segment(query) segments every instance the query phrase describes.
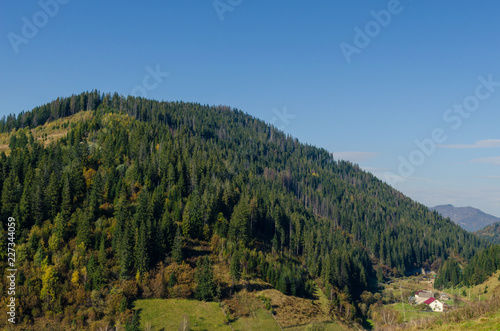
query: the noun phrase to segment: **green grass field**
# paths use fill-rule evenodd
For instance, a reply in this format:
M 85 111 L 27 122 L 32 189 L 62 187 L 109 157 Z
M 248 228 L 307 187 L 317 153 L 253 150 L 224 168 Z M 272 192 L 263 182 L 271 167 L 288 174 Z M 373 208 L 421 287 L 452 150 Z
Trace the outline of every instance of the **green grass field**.
M 384 307 L 389 308 L 395 310 L 399 312 L 401 316 L 401 322 L 405 316 L 405 321 L 409 321 L 414 319 L 418 319 L 430 317 L 434 316 L 434 314 L 440 314 L 438 313 L 428 312 L 424 312 L 420 311 L 414 306 L 407 304 L 404 305 L 404 315 L 403 312 L 403 307 L 401 303 L 397 303 L 393 304 L 387 305 Z
M 279 331 L 281 330 L 274 318 L 273 318 L 269 312 L 263 309 L 258 309 L 249 316 L 245 317 L 241 317 L 231 324 L 235 330 L 248 331 L 253 331 L 268 330 L 272 331 L 276 330 Z
M 313 323 L 306 325 L 287 328 L 283 329 L 286 331 L 308 331 L 312 330 L 337 331 L 342 331 L 347 330 L 346 328 L 342 326 L 337 323 L 331 322 L 323 322 L 321 323 Z
M 226 323 L 226 319 L 223 312 L 217 303 L 211 302 L 203 302 L 191 300 L 169 299 L 151 299 L 149 300 L 139 300 L 135 301 L 135 309 L 140 309 L 140 314 L 141 328 L 145 328 L 150 322 L 151 330 L 162 330 L 166 331 L 173 330 L 177 330 L 183 321 L 185 315 L 188 317 L 190 330 L 226 330 L 230 331 L 231 329 Z
M 226 323 L 226 318 L 222 310 L 217 303 L 211 302 L 202 302 L 193 300 L 171 299 L 152 299 L 148 300 L 137 300 L 135 303 L 135 309 L 140 309 L 140 319 L 142 329 L 150 324 L 152 330 L 177 330 L 183 321 L 185 315 L 187 316 L 190 330 L 231 330 L 230 326 Z M 277 323 L 268 311 L 262 309 L 258 309 L 249 316 L 241 317 L 232 323 L 234 330 L 249 331 L 256 330 L 281 330 Z

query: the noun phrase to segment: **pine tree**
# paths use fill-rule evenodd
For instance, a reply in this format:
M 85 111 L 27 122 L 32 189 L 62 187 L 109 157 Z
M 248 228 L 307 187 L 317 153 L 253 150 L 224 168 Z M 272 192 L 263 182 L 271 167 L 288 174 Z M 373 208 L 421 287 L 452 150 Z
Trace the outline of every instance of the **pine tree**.
M 177 263 L 181 263 L 183 259 L 182 246 L 182 241 L 181 232 L 179 227 L 177 227 L 177 229 L 172 249 L 172 257 Z
M 229 227 L 229 239 L 235 241 L 241 241 L 246 244 L 248 241 L 249 227 L 250 211 L 249 204 L 246 198 L 242 197 L 239 202 L 235 207 L 231 216 Z
M 134 248 L 135 266 L 134 264 L 135 269 L 141 274 L 148 270 L 149 264 L 149 257 L 147 249 L 148 245 L 147 231 L 145 223 L 141 222 L 139 229 L 137 229 L 136 234 L 136 244 Z
M 200 258 L 197 263 L 197 268 L 195 278 L 197 285 L 195 295 L 196 299 L 206 301 L 210 301 L 214 299 L 215 293 L 215 286 L 213 272 L 211 263 L 209 257 Z
M 43 189 L 41 184 L 35 180 L 35 184 L 33 197 L 32 202 L 32 210 L 33 218 L 35 225 L 41 226 L 43 222 L 45 219 L 45 205 L 43 202 Z
M 153 215 L 152 206 L 150 202 L 150 194 L 145 190 L 140 192 L 138 199 L 139 203 L 134 217 L 136 226 L 137 226 L 135 252 L 135 269 L 141 273 L 141 274 L 149 269 L 151 263 L 154 257 L 152 255 L 152 238 L 153 238 L 152 234 L 153 230 L 152 225 Z
M 49 218 L 53 219 L 57 214 L 60 207 L 59 198 L 60 200 L 60 187 L 58 177 L 54 171 L 53 171 L 50 176 L 49 182 L 45 192 L 45 203 L 48 215 Z
M 84 243 L 86 247 L 89 247 L 91 242 L 91 238 L 90 237 L 91 231 L 89 219 L 90 216 L 88 212 L 80 212 L 79 214 L 77 228 L 77 244 L 82 243 Z
M 98 253 L 98 262 L 93 277 L 93 288 L 99 290 L 106 284 L 107 278 L 107 271 L 106 266 L 107 256 L 105 250 L 105 241 L 104 234 L 101 238 L 100 247 Z
M 65 238 L 66 232 L 66 223 L 61 213 L 58 213 L 55 218 L 54 221 L 54 234 L 58 243 L 62 242 Z
M 102 202 L 102 179 L 99 173 L 97 173 L 94 178 L 92 184 L 89 202 L 89 206 L 91 214 L 95 220 L 99 217 L 99 208 Z
M 131 220 L 125 220 L 123 235 L 120 241 L 119 248 L 120 275 L 120 278 L 126 279 L 130 276 L 134 263 L 134 232 L 132 222 Z
M 104 233 L 101 237 L 101 239 L 98 254 L 98 261 L 100 265 L 105 266 L 107 261 L 107 254 L 105 248 L 105 235 Z
M 239 251 L 235 251 L 232 255 L 230 263 L 230 275 L 232 276 L 233 284 L 238 281 L 239 281 L 241 275 L 240 256 Z
M 193 237 L 197 238 L 201 237 L 202 227 L 202 215 L 200 209 L 200 205 L 201 201 L 196 191 L 189 198 L 186 204 L 183 215 L 182 220 L 182 227 L 184 236 L 189 237 Z
M 125 228 L 128 220 L 131 218 L 131 214 L 126 194 L 123 190 L 117 199 L 115 203 L 114 216 L 116 220 L 116 227 L 113 236 L 113 240 L 112 245 L 113 249 L 117 251 L 120 256 L 121 246 L 125 232 Z
M 16 206 L 19 202 L 22 193 L 21 189 L 21 185 L 18 177 L 14 170 L 11 170 L 3 185 L 2 193 L 1 197 L 2 207 L 2 215 L 3 219 L 7 219 L 8 217 L 12 217 Z
M 129 322 L 128 320 L 125 326 L 125 331 L 140 331 L 140 316 L 138 311 L 135 311 L 131 321 Z
M 164 241 L 161 242 L 163 251 L 162 254 L 163 256 L 167 254 L 171 251 L 173 243 L 175 236 L 176 226 L 169 212 L 165 211 L 163 214 L 159 232 L 160 232 Z
M 20 209 L 20 218 L 19 222 L 20 224 L 20 228 L 24 228 L 29 229 L 33 223 L 33 214 L 32 210 L 33 204 L 33 195 L 32 191 L 33 187 L 34 174 L 32 169 L 30 166 L 25 176 L 23 187 L 23 193 L 22 193 L 19 207 Z
M 80 164 L 71 168 L 70 177 L 70 186 L 72 191 L 73 197 L 73 203 L 79 201 L 83 198 L 86 191 L 86 184 L 85 179 L 83 175 L 83 168 Z M 87 150 L 87 147 L 82 145 L 76 145 L 75 148 Z M 85 155 L 82 153 L 82 157 Z
M 67 221 L 68 221 L 71 214 L 72 206 L 72 201 L 69 176 L 64 176 L 64 177 L 62 193 L 61 212 L 63 218 Z

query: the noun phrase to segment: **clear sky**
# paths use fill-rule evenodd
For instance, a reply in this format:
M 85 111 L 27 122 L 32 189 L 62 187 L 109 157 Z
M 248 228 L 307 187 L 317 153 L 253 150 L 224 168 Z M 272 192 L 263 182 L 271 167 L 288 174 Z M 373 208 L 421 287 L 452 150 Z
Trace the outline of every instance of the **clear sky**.
M 473 206 L 500 217 L 500 48 L 499 1 L 475 1 L 461 0 L 429 1 L 289 1 L 240 0 L 126 1 L 64 0 L 11 1 L 0 4 L 0 116 L 27 110 L 56 98 L 95 89 L 105 92 L 140 95 L 159 100 L 177 100 L 230 105 L 273 124 L 305 142 L 326 148 L 337 157 L 354 161 L 416 200 L 430 206 L 447 203 L 459 206 Z

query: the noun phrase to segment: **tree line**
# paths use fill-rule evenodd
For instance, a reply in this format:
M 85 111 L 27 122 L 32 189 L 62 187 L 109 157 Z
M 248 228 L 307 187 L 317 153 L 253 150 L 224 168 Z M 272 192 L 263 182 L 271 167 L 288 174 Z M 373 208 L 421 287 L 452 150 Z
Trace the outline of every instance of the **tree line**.
M 474 286 L 482 283 L 485 281 L 500 268 L 500 245 L 494 245 L 479 252 L 463 267 L 459 263 L 456 259 L 452 258 L 446 261 L 440 269 L 435 282 L 435 288 L 446 288 L 459 285 L 468 286 Z

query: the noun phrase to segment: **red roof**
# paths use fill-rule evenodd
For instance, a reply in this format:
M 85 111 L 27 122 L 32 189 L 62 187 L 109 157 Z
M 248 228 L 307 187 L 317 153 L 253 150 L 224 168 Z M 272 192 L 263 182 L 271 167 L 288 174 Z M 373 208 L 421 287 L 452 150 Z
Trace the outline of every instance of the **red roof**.
M 433 297 L 432 297 L 430 298 L 424 302 L 424 303 L 428 305 L 437 300 Z

